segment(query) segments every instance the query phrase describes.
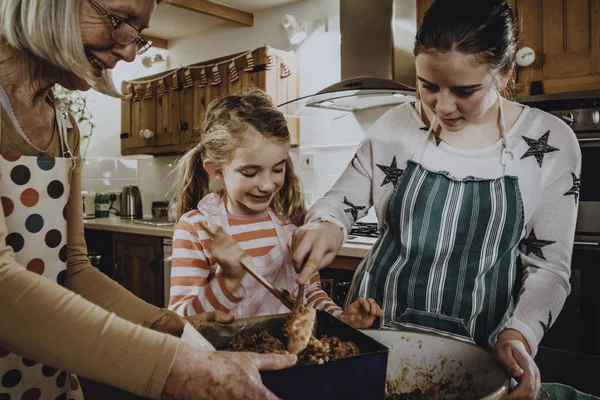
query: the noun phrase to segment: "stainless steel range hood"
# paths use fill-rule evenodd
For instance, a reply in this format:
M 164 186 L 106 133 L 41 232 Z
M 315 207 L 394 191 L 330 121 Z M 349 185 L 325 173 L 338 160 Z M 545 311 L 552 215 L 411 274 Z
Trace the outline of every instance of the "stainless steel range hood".
M 352 112 L 380 106 L 391 106 L 414 100 L 416 95 L 415 88 L 416 76 L 412 51 L 414 38 L 416 33 L 416 0 L 379 0 L 375 2 L 362 0 L 340 0 L 341 62 L 341 75 L 342 81 L 323 89 L 314 95 L 304 97 L 279 105 L 283 112 L 289 115 L 301 115 L 303 108 Z

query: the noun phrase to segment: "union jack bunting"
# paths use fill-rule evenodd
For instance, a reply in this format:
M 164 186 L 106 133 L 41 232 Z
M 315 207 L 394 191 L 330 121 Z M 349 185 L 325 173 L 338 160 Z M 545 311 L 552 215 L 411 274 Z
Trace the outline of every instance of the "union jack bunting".
M 146 85 L 145 93 L 144 91 L 143 99 L 152 99 L 154 96 L 154 91 L 152 83 L 151 82 Z
M 273 55 L 269 54 L 267 54 L 266 57 L 266 69 L 269 70 L 273 69 L 273 68 L 275 65 L 275 60 Z
M 179 90 L 179 82 L 178 73 L 176 70 L 172 76 L 171 90 Z
M 211 83 L 212 86 L 215 86 L 220 84 L 221 82 L 221 75 L 218 66 L 213 66 L 212 69 L 212 73 L 213 79 Z
M 239 80 L 239 74 L 235 65 L 235 61 L 231 61 L 231 62 L 228 67 L 229 69 L 229 79 L 232 84 L 238 80 Z
M 289 66 L 286 61 L 287 60 L 282 60 L 280 66 L 280 71 L 281 69 L 280 76 L 282 78 L 286 78 L 291 75 L 291 70 Z
M 246 66 L 244 69 L 244 71 L 248 72 L 252 72 L 255 66 L 254 61 L 252 54 L 253 53 L 247 53 L 246 56 Z
M 189 68 L 185 70 L 184 75 L 184 88 L 189 88 L 193 87 L 193 80 L 191 72 L 191 71 Z
M 207 84 L 207 76 L 205 70 L 205 68 L 201 68 L 203 69 L 200 69 L 200 78 L 199 82 L 198 87 L 201 88 L 205 87 Z
M 144 89 L 142 85 L 136 85 L 135 88 L 135 92 L 133 100 L 138 101 L 144 98 Z
M 162 78 L 158 80 L 157 91 L 157 95 L 160 97 L 166 94 L 167 94 L 167 89 L 164 78 Z

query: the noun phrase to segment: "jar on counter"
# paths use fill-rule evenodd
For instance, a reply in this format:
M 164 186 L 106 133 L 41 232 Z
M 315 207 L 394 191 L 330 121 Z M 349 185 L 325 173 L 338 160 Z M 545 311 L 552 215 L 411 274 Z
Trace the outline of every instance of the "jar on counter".
M 109 214 L 109 204 L 110 202 L 108 194 L 101 193 L 97 193 L 95 197 L 95 218 L 108 218 Z
M 169 206 L 169 202 L 167 201 L 155 201 L 153 202 L 152 203 L 152 214 L 153 218 L 166 219 L 168 219 Z

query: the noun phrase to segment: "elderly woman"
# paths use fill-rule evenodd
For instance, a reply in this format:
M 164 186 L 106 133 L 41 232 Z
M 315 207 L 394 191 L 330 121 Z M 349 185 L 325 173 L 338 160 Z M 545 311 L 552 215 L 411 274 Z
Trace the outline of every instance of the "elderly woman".
M 80 197 L 81 177 L 78 129 L 62 103 L 52 97 L 51 88 L 57 83 L 70 90 L 87 90 L 91 88 L 115 97 L 120 96 L 112 84 L 109 72 L 121 59 L 130 62 L 150 46 L 138 33 L 147 25 L 157 0 L 0 0 L 0 191 L 2 210 L 0 216 L 0 398 L 83 399 L 80 387 L 73 373 L 151 398 L 275 398 L 261 383 L 258 370 L 283 368 L 295 363 L 295 356 L 271 356 L 241 353 L 235 354 L 194 350 L 179 340 L 185 321 L 173 314 L 145 303 L 90 266 L 84 240 Z

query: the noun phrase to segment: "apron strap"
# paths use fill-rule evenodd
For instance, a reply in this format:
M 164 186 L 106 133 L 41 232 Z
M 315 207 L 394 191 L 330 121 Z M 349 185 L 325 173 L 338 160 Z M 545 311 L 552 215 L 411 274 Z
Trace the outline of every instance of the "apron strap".
M 506 136 L 506 124 L 505 120 L 504 109 L 499 91 L 496 91 L 499 105 L 499 122 L 501 130 L 502 136 L 502 142 L 503 146 L 500 161 L 503 166 L 505 176 L 511 174 L 515 167 L 515 163 L 516 155 L 512 148 L 511 149 L 509 145 Z
M 418 163 L 421 163 L 426 149 L 431 137 L 433 130 L 437 121 L 437 116 L 434 112 L 433 118 L 430 124 L 429 128 L 423 138 L 419 143 L 410 159 Z M 422 102 L 418 102 L 418 112 L 422 122 L 423 120 L 423 106 Z

